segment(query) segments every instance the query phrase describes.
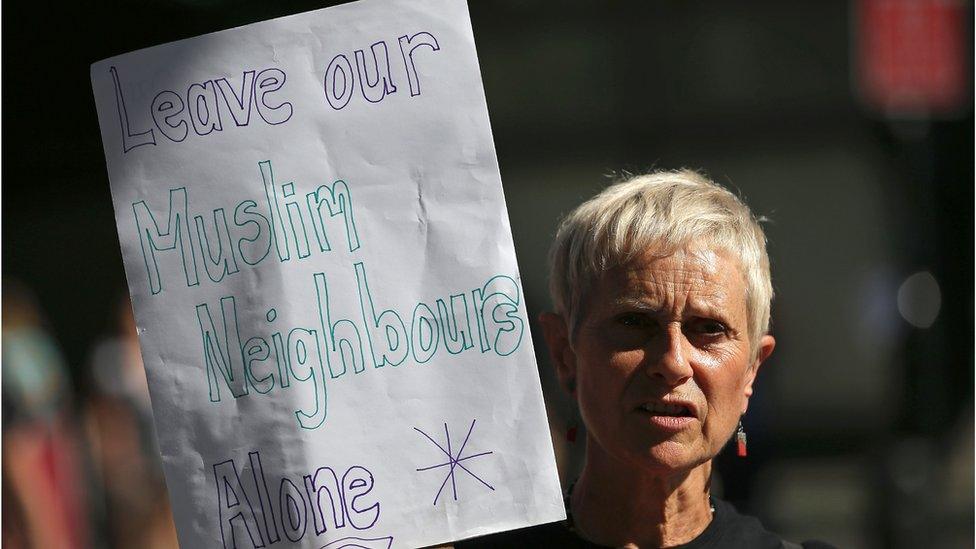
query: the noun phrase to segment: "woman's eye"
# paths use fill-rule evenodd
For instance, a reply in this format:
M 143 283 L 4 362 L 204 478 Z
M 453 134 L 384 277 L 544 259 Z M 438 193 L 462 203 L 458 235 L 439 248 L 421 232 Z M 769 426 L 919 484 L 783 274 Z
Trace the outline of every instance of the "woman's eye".
M 629 327 L 643 327 L 648 325 L 649 323 L 648 319 L 643 315 L 635 313 L 627 313 L 619 316 L 617 319 L 618 324 Z
M 726 326 L 720 322 L 713 320 L 703 319 L 695 324 L 695 331 L 701 334 L 710 335 L 719 335 L 727 332 Z

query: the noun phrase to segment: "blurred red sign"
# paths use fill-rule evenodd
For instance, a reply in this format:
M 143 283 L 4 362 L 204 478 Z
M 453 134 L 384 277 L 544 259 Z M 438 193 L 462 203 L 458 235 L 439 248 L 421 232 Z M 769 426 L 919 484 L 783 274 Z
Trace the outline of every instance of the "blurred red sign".
M 964 10 L 960 2 L 955 0 L 856 0 L 853 44 L 857 47 L 856 74 L 862 98 L 869 106 L 893 117 L 946 116 L 958 111 L 963 105 L 968 87 L 965 76 Z

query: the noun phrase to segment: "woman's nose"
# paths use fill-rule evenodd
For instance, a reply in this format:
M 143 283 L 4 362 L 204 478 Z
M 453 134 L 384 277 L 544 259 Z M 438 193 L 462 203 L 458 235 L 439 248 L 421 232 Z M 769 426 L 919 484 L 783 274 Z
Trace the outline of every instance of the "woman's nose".
M 680 324 L 668 326 L 667 330 L 662 331 L 657 352 L 650 355 L 654 358 L 648 361 L 646 372 L 650 377 L 662 380 L 669 386 L 678 386 L 693 375 L 693 371 L 689 362 L 690 344 L 682 331 Z

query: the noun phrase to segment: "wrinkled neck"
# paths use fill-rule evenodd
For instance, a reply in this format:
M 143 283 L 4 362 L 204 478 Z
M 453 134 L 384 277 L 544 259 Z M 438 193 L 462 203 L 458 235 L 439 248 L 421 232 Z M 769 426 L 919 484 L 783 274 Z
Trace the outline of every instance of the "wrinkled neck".
M 598 544 L 619 547 L 669 547 L 689 542 L 703 532 L 712 519 L 709 495 L 711 460 L 688 471 L 661 473 L 640 468 L 634 464 L 619 460 L 601 451 L 593 441 L 588 441 L 586 460 L 583 472 L 573 489 L 570 504 L 576 530 L 584 538 Z

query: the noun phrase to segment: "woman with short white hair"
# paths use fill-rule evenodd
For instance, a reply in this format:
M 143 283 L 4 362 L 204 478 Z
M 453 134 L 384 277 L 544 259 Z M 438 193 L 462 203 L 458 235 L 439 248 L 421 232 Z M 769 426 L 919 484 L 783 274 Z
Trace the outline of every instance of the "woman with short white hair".
M 739 514 L 731 505 L 710 495 L 712 460 L 733 436 L 740 456 L 745 454 L 746 442 L 740 419 L 747 411 L 757 373 L 776 345 L 768 331 L 772 290 L 765 235 L 756 218 L 737 196 L 693 170 L 653 172 L 614 184 L 570 213 L 560 225 L 550 256 L 550 286 L 555 312 L 541 314 L 540 320 L 559 382 L 574 400 L 586 429 L 585 466 L 567 497 L 568 521 L 472 540 L 458 547 L 614 547 L 761 548 L 798 547 L 765 530 L 758 520 Z M 830 547 L 818 542 L 806 542 L 803 547 Z

